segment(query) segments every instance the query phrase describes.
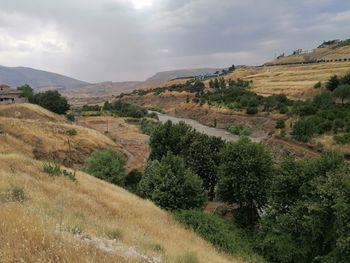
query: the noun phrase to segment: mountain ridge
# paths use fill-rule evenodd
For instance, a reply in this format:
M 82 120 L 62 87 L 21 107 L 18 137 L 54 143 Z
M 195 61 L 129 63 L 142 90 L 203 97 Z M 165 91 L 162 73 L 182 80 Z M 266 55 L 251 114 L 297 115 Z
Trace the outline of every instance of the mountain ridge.
M 178 78 L 182 78 L 196 76 L 201 75 L 212 74 L 218 71 L 221 71 L 225 68 L 195 68 L 191 69 L 180 69 L 164 71 L 158 72 L 156 73 L 145 81 L 145 82 L 152 83 L 162 82 L 172 80 Z
M 16 87 L 21 85 L 28 84 L 35 89 L 44 88 L 62 88 L 67 89 L 81 87 L 90 83 L 73 78 L 60 74 L 28 67 L 19 66 L 17 67 L 8 67 L 0 65 L 0 83 L 1 83 Z

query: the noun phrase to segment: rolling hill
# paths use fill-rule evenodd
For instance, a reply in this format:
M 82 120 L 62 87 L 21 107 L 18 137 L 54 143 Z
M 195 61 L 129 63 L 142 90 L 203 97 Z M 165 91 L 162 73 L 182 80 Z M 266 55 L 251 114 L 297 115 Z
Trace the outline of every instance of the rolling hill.
M 234 263 L 243 262 L 220 252 L 193 232 L 186 229 L 174 220 L 172 216 L 149 201 L 140 198 L 119 187 L 100 180 L 85 173 L 60 166 L 67 172 L 75 174 L 76 181 L 71 181 L 68 177 L 43 172 L 46 161 L 54 152 L 56 158 L 68 165 L 84 159 L 94 150 L 119 146 L 101 133 L 88 128 L 70 124 L 60 117 L 35 105 L 23 104 L 18 105 L 0 106 L 0 258 L 1 262 L 116 262 L 124 263 L 143 262 L 153 263 L 159 262 L 201 262 Z M 77 135 L 71 137 L 67 135 L 67 129 L 76 129 Z
M 26 67 L 10 67 L 0 66 L 0 83 L 6 84 L 15 87 L 26 84 L 28 84 L 35 89 L 44 88 L 75 88 L 86 85 L 89 83 L 82 81 L 62 75 L 55 73 L 44 71 Z
M 201 68 L 197 69 L 187 69 L 175 70 L 159 72 L 155 74 L 155 75 L 147 79 L 146 82 L 149 82 L 154 83 L 167 81 L 172 80 L 178 78 L 182 78 L 196 76 L 210 74 L 212 74 L 218 71 L 220 71 L 224 68 Z
M 350 61 L 350 40 L 335 40 L 331 41 L 327 41 L 323 43 L 316 48 L 311 50 L 304 50 L 300 49 L 296 50 L 291 54 L 288 55 L 282 54 L 276 59 L 270 62 L 265 63 L 265 65 L 279 65 L 290 64 L 301 63 L 324 62 L 329 62 Z

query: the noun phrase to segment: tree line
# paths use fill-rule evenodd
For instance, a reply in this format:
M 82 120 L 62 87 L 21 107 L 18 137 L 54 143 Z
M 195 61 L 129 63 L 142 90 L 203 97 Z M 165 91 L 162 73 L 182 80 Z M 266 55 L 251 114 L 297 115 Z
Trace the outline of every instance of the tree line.
M 224 244 L 218 240 L 219 236 L 209 230 L 205 233 L 200 229 L 192 228 L 215 245 L 231 253 L 235 242 L 247 242 L 254 253 L 258 253 L 271 262 L 348 262 L 350 258 L 350 224 L 347 219 L 350 215 L 350 167 L 341 156 L 333 152 L 324 153 L 321 157 L 296 159 L 289 155 L 276 164 L 269 152 L 260 144 L 254 143 L 245 138 L 235 142 L 226 142 L 218 138 L 200 134 L 184 123 L 174 124 L 170 122 L 163 124 L 157 124 L 152 130 L 150 138 L 151 155 L 145 168 L 128 173 L 115 171 L 114 176 L 119 177 L 114 182 L 145 198 L 149 199 L 159 206 L 178 215 L 179 220 L 189 227 L 210 220 L 219 228 L 218 233 L 227 227 L 226 223 L 222 223 L 199 212 L 209 200 L 215 200 L 235 204 L 234 220 L 228 223 L 241 234 L 242 240 L 238 241 L 227 238 Z M 112 160 L 94 162 L 94 169 L 105 171 Z M 86 172 L 96 173 L 86 166 Z M 120 170 L 122 165 L 115 166 Z

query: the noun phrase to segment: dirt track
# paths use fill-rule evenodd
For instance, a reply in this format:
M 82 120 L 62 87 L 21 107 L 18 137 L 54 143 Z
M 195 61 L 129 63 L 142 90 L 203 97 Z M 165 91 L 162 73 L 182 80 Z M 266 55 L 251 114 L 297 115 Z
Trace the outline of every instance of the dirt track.
M 107 116 L 103 116 L 99 117 L 84 117 L 77 119 L 77 124 L 83 126 L 91 128 L 103 133 L 114 141 L 115 141 L 118 146 L 117 149 L 123 152 L 127 158 L 127 164 L 126 169 L 130 170 L 143 167 L 146 163 L 149 155 L 149 147 L 148 143 L 149 137 L 141 132 L 137 126 L 126 123 L 124 118 L 120 118 Z

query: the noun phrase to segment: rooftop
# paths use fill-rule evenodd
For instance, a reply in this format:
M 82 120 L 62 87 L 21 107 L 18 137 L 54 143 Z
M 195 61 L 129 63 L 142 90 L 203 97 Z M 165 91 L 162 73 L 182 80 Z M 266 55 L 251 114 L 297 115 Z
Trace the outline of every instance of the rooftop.
M 9 94 L 20 94 L 21 92 L 15 89 L 10 87 L 10 86 L 4 84 L 0 84 L 0 95 Z

